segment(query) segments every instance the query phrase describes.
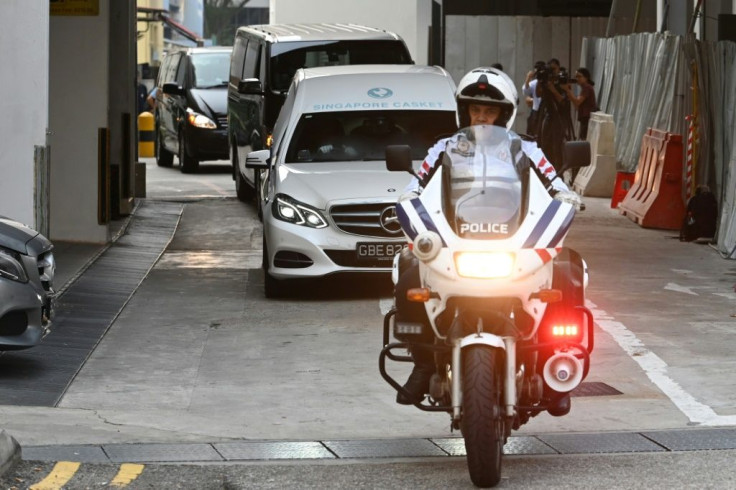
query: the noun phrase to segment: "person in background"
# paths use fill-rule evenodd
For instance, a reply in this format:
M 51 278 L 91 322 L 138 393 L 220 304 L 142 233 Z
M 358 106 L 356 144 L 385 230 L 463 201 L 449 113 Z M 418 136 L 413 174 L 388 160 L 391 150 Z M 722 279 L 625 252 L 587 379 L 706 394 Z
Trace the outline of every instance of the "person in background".
M 138 76 L 137 83 L 137 114 L 141 114 L 143 112 L 147 111 L 147 106 L 146 102 L 147 98 L 148 90 L 146 86 Z
M 539 70 L 545 67 L 545 61 L 539 61 L 535 63 L 535 69 L 528 72 L 524 83 L 522 87 L 522 92 L 525 96 L 528 104 L 531 99 L 531 110 L 527 122 L 526 134 L 535 138 L 538 136 L 538 118 L 539 110 L 542 98 L 540 94 L 536 91 L 538 81 L 536 77 Z
M 147 102 L 149 112 L 153 113 L 155 110 L 156 104 L 156 100 L 157 88 L 159 87 L 154 86 L 154 88 L 149 92 L 147 97 L 146 98 L 146 104 Z
M 569 83 L 561 87 L 565 90 L 569 99 L 577 107 L 577 118 L 580 124 L 579 131 L 579 140 L 587 140 L 587 135 L 588 125 L 591 113 L 596 110 L 597 106 L 596 101 L 596 95 L 593 87 L 594 83 L 591 79 L 590 71 L 586 68 L 582 67 L 576 71 L 575 78 L 577 83 L 580 88 L 579 95 L 575 96 Z

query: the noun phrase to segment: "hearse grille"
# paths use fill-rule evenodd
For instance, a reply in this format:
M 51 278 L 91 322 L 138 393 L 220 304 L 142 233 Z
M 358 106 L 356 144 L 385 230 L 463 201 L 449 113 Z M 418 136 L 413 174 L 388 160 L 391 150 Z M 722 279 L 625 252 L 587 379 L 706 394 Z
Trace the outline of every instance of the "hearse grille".
M 401 230 L 395 217 L 395 203 L 370 203 L 366 204 L 335 205 L 330 210 L 330 214 L 334 222 L 339 229 L 347 233 L 364 236 L 383 238 L 397 238 L 401 236 Z M 383 218 L 384 226 L 380 225 Z

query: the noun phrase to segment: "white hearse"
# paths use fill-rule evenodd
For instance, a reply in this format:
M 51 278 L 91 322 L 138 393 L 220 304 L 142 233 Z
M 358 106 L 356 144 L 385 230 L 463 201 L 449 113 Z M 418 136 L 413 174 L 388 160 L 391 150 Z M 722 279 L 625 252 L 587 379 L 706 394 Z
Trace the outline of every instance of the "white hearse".
M 390 272 L 393 257 L 405 243 L 395 211 L 395 203 L 411 177 L 405 173 L 387 171 L 385 164 L 385 149 L 387 145 L 406 144 L 411 146 L 416 166 L 420 165 L 428 149 L 441 137 L 456 131 L 454 81 L 443 68 L 411 65 L 361 65 L 301 69 L 296 72 L 274 130 L 274 144 L 270 149 L 249 153 L 246 167 L 261 170 L 264 179 L 260 197 L 263 211 L 263 261 L 266 297 L 280 293 L 280 281 L 297 278 L 311 278 L 346 272 Z

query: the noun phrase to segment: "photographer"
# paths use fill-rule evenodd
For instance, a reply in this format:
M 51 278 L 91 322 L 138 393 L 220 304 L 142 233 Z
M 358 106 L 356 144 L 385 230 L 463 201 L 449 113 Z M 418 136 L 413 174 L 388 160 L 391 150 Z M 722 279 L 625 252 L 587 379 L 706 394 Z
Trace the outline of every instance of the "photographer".
M 590 71 L 586 68 L 582 67 L 577 70 L 575 75 L 575 79 L 580 88 L 580 95 L 576 96 L 571 90 L 570 83 L 562 86 L 569 98 L 577 108 L 577 118 L 580 124 L 579 135 L 580 140 L 587 140 L 588 123 L 592 112 L 597 110 L 596 95 L 593 87 L 594 83 L 591 79 Z
M 537 94 L 541 99 L 538 117 L 538 140 L 542 149 L 558 167 L 562 165 L 562 149 L 565 141 L 574 140 L 574 132 L 570 115 L 570 102 L 565 91 L 562 87 L 569 83 L 566 72 L 561 68 L 558 60 L 554 58 L 548 62 L 546 67 L 537 70 L 536 78 L 537 82 Z

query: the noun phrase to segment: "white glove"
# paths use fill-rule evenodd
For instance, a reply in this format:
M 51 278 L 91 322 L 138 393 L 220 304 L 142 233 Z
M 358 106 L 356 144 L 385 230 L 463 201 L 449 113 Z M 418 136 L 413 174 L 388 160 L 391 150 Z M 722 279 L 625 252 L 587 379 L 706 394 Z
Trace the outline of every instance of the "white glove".
M 582 209 L 583 205 L 582 201 L 579 195 L 573 191 L 559 191 L 554 195 L 554 199 L 562 202 L 570 204 L 575 207 L 578 211 Z
M 410 200 L 415 198 L 419 196 L 419 193 L 415 191 L 408 191 L 404 193 L 399 197 L 398 202 L 402 202 L 406 200 Z

